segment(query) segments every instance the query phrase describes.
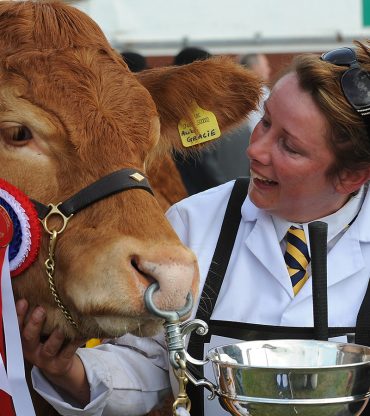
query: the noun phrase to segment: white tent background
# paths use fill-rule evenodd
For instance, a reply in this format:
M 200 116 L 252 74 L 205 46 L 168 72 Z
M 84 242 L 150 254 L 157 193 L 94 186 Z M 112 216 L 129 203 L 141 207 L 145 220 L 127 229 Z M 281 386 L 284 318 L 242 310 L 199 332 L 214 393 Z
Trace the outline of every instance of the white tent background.
M 256 51 L 262 51 L 266 53 L 282 53 L 323 50 L 344 44 L 349 45 L 353 39 L 363 39 L 370 38 L 370 28 L 363 25 L 363 0 L 178 0 L 79 0 L 71 2 L 77 7 L 89 14 L 101 27 L 112 45 L 118 49 L 133 49 L 150 56 L 171 55 L 183 46 L 188 45 L 207 47 L 212 53 L 246 53 Z

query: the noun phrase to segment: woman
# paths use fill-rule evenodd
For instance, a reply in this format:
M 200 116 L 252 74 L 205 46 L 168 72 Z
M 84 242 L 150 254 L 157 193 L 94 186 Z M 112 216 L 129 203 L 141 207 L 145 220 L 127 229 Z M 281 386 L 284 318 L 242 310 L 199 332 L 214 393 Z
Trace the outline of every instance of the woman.
M 366 115 L 369 99 L 370 51 L 358 42 L 356 52 L 348 48 L 332 51 L 322 57 L 308 55 L 298 57 L 289 70 L 275 85 L 265 105 L 265 114 L 253 132 L 248 150 L 251 166 L 251 177 L 248 194 L 241 208 L 241 220 L 227 270 L 218 294 L 214 296 L 214 305 L 209 305 L 207 296 L 201 297 L 199 313 L 211 313 L 210 326 L 214 336 L 204 346 L 206 350 L 225 341 L 219 335 L 228 335 L 234 341 L 252 329 L 259 339 L 266 337 L 271 329 L 277 329 L 277 337 L 285 337 L 288 332 L 291 338 L 312 337 L 312 301 L 309 256 L 304 240 L 308 240 L 308 223 L 316 219 L 328 223 L 328 313 L 331 338 L 347 341 L 346 333 L 354 331 L 366 305 L 362 306 L 370 277 L 370 229 L 367 225 L 370 212 L 370 196 L 367 185 L 370 175 L 370 123 Z M 64 414 L 94 415 L 141 415 L 155 405 L 169 386 L 166 371 L 166 353 L 155 340 L 136 339 L 130 336 L 116 340 L 116 345 L 105 345 L 93 350 L 78 350 L 78 355 L 73 355 L 74 347 L 60 351 L 62 340 L 54 333 L 45 344 L 40 344 L 39 337 L 43 317 L 36 317 L 40 310 L 36 310 L 27 324 L 23 322 L 28 305 L 23 300 L 18 305 L 25 357 L 41 369 L 34 372 L 35 387 Z M 169 210 L 168 217 L 180 237 L 198 256 L 202 287 L 214 289 L 212 277 L 205 283 L 233 184 L 230 182 L 182 201 Z M 289 261 L 291 242 L 288 231 L 299 240 L 306 263 L 291 271 Z M 213 416 L 227 414 L 216 401 L 206 402 L 204 414 Z M 193 401 L 194 415 L 201 416 L 201 402 L 196 397 Z M 368 333 L 362 328 L 356 342 L 367 343 Z M 69 394 L 64 393 L 47 383 L 47 377 Z M 74 400 L 80 400 L 80 408 Z

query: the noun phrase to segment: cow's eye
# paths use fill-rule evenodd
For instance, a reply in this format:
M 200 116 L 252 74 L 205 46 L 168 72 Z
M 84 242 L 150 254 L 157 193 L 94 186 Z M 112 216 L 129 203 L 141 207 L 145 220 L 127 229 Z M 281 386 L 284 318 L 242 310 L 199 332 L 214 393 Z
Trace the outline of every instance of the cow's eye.
M 33 137 L 31 132 L 27 127 L 23 126 L 14 126 L 10 127 L 1 129 L 1 134 L 6 142 L 9 144 L 13 145 L 20 146 L 27 144 L 32 138 Z

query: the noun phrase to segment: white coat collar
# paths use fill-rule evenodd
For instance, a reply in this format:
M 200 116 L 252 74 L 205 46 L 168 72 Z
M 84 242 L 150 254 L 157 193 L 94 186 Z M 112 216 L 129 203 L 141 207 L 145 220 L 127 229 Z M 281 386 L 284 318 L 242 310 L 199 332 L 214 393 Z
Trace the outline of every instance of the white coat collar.
M 251 228 L 244 242 L 248 249 L 259 261 L 266 269 L 278 282 L 291 297 L 293 293 L 286 266 L 281 250 L 280 244 L 277 238 L 275 228 L 271 216 L 264 211 L 258 208 L 250 201 L 248 196 L 243 204 L 241 211 L 243 221 L 250 224 Z
M 293 297 L 293 294 L 289 279 L 287 279 L 287 271 L 277 234 L 271 216 L 255 206 L 247 196 L 241 210 L 243 222 L 255 222 L 245 241 L 248 248 L 270 272 L 273 277 L 277 279 L 287 292 Z M 366 195 L 358 216 L 353 223 L 334 246 L 328 256 L 328 286 L 331 286 L 361 270 L 365 265 L 361 248 L 360 242 L 370 242 L 370 228 L 363 225 L 368 223 L 367 217 L 370 211 L 370 192 L 365 188 Z M 295 298 L 293 302 L 299 302 L 312 294 L 312 286 L 310 278 Z M 347 255 L 343 256 L 343 253 L 350 253 Z
M 345 226 L 351 222 L 360 210 L 364 196 L 364 192 L 366 192 L 365 201 L 369 206 L 370 203 L 369 192 L 367 192 L 367 186 L 361 188 L 358 194 L 350 199 L 340 210 L 328 216 L 316 220 L 328 223 L 328 242 L 341 232 Z M 247 197 L 242 206 L 241 213 L 244 221 L 254 221 L 264 212 L 254 205 L 248 197 Z M 283 219 L 276 217 L 272 217 L 278 239 L 281 241 L 285 236 L 292 223 Z M 367 231 L 364 236 L 367 242 L 370 238 L 370 227 Z M 308 223 L 302 224 L 304 231 L 308 236 Z

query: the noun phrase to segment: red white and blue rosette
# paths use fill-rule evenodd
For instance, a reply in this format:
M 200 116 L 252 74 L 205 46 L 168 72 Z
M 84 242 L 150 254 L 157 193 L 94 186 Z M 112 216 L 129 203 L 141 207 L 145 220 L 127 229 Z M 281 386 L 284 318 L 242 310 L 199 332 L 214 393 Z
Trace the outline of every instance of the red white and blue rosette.
M 21 341 L 10 276 L 17 275 L 30 266 L 37 256 L 40 244 L 41 229 L 36 211 L 28 197 L 15 187 L 2 179 L 0 179 L 0 332 L 0 412 L 9 415 L 36 416 L 25 376 L 24 363 Z
M 33 263 L 37 257 L 40 248 L 41 230 L 40 222 L 38 218 L 36 209 L 28 197 L 24 193 L 14 186 L 0 178 L 0 206 L 4 207 L 13 222 L 13 237 L 9 247 L 9 259 L 11 275 L 13 277 L 19 275 Z

